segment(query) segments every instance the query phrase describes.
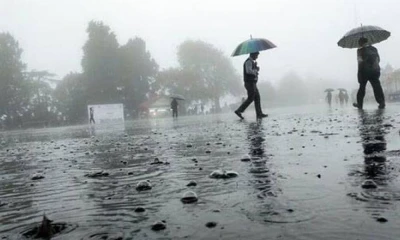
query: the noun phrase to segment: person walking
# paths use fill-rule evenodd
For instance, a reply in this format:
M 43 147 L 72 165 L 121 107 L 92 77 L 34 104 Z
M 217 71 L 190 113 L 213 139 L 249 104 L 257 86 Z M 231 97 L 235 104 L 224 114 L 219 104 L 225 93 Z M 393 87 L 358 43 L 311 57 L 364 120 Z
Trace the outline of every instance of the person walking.
M 363 109 L 363 102 L 365 95 L 366 83 L 370 82 L 373 89 L 374 94 L 376 101 L 379 104 L 378 109 L 385 109 L 385 100 L 383 90 L 379 79 L 380 77 L 380 65 L 379 67 L 380 58 L 378 52 L 376 48 L 368 44 L 368 38 L 361 37 L 358 42 L 359 48 L 357 51 L 358 71 L 358 75 L 359 89 L 357 93 L 357 102 L 352 105 L 359 109 Z
M 258 58 L 259 52 L 250 53 L 250 55 L 244 63 L 243 67 L 244 85 L 247 92 L 247 98 L 239 107 L 234 113 L 241 119 L 245 119 L 242 114 L 250 104 L 254 101 L 255 109 L 257 118 L 264 118 L 268 116 L 262 112 L 260 96 L 257 86 L 258 76 L 260 68 L 257 65 L 256 59 Z
M 93 107 L 90 107 L 89 111 L 90 109 L 90 118 L 89 121 L 91 125 L 92 123 L 95 124 L 94 116 L 94 112 Z
M 333 92 L 329 91 L 327 93 L 326 99 L 329 105 L 330 106 L 331 106 L 332 98 L 332 93 Z
M 346 90 L 344 93 L 344 96 L 345 104 L 348 105 L 349 97 L 348 93 L 347 92 Z
M 171 106 L 173 118 L 177 118 L 178 116 L 178 102 L 176 98 L 173 98 L 172 103 L 171 101 Z
M 339 97 L 339 101 L 341 106 L 343 107 L 345 99 L 345 96 L 343 91 L 341 89 L 338 96 Z

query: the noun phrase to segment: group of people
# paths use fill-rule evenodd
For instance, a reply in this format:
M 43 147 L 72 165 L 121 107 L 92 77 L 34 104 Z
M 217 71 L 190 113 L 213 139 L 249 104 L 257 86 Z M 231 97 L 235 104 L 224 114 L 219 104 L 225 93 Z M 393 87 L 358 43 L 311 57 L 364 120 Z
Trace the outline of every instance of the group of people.
M 368 38 L 361 37 L 358 42 L 359 47 L 357 51 L 358 71 L 357 78 L 358 76 L 359 88 L 357 94 L 357 101 L 352 105 L 359 109 L 363 109 L 363 102 L 365 95 L 366 84 L 370 82 L 372 86 L 376 100 L 379 105 L 378 109 L 385 109 L 385 99 L 382 87 L 379 79 L 380 77 L 380 58 L 377 49 L 368 43 Z M 247 98 L 242 103 L 234 112 L 240 119 L 244 119 L 243 115 L 242 115 L 249 105 L 254 102 L 256 115 L 258 119 L 264 118 L 268 116 L 267 114 L 263 113 L 261 105 L 261 100 L 257 85 L 260 68 L 256 61 L 259 55 L 259 52 L 250 53 L 250 54 L 243 64 L 243 74 L 244 86 L 247 92 Z M 341 90 L 338 95 L 339 100 L 341 105 L 348 102 L 349 98 L 347 91 Z M 171 103 L 171 108 L 173 113 L 173 117 L 178 117 L 178 103 L 176 99 L 173 99 Z M 331 106 L 332 97 L 332 93 L 328 90 L 327 101 Z
M 345 103 L 347 105 L 349 100 L 349 96 L 346 90 L 342 89 L 340 89 L 339 92 L 336 97 L 337 97 L 336 100 L 338 104 L 339 102 L 342 107 Z M 330 107 L 332 103 L 332 91 L 327 91 L 326 100 L 329 105 Z
M 172 110 L 172 117 L 174 118 L 178 118 L 178 108 L 179 104 L 177 98 L 172 98 L 172 100 L 170 106 Z M 199 110 L 197 105 L 192 108 L 188 108 L 187 110 L 187 114 L 191 115 L 195 115 L 199 114 L 198 111 Z M 204 114 L 204 104 L 201 104 L 200 107 L 200 114 Z
M 348 91 L 345 91 L 341 90 L 338 95 L 338 98 L 341 106 L 342 106 L 346 103 L 347 105 L 349 100 L 349 96 L 347 92 Z
M 370 82 L 373 89 L 376 101 L 379 104 L 378 109 L 385 109 L 385 100 L 383 90 L 379 79 L 380 77 L 380 58 L 377 49 L 368 43 L 368 38 L 361 37 L 358 42 L 359 47 L 357 51 L 358 71 L 357 78 L 358 76 L 359 88 L 357 94 L 357 101 L 352 105 L 359 109 L 363 109 L 363 102 L 365 95 L 366 84 Z M 254 101 L 256 115 L 258 119 L 267 117 L 268 115 L 262 112 L 260 95 L 257 86 L 258 77 L 260 69 L 256 61 L 260 52 L 250 53 L 250 57 L 245 60 L 243 67 L 243 72 L 244 86 L 247 91 L 247 98 L 234 113 L 241 119 L 245 119 L 242 114 L 250 104 Z M 345 96 L 342 95 L 344 100 L 345 102 Z M 329 103 L 331 101 L 330 97 Z

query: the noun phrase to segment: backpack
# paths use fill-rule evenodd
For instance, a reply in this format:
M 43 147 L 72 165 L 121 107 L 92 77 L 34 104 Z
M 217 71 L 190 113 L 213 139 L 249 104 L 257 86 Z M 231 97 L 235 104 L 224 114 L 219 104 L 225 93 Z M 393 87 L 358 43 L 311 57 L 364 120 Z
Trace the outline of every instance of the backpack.
M 367 71 L 372 71 L 377 72 L 375 71 L 380 71 L 379 62 L 379 56 L 378 52 L 376 48 L 372 46 L 368 46 L 361 49 L 361 54 L 363 61 L 363 69 Z

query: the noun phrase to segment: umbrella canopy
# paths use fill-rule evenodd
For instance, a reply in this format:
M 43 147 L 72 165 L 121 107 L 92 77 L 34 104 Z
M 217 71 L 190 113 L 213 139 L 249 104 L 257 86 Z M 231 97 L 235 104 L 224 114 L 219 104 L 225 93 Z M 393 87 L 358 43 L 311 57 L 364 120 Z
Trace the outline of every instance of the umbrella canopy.
M 175 99 L 180 100 L 185 100 L 185 99 L 182 95 L 176 94 L 174 94 L 169 97 Z
M 326 92 L 331 92 L 335 90 L 331 88 L 330 88 L 329 88 L 324 91 Z
M 368 39 L 368 44 L 375 44 L 383 41 L 389 38 L 390 36 L 390 32 L 379 27 L 375 26 L 362 26 L 353 29 L 348 32 L 339 40 L 338 45 L 339 46 L 345 48 L 358 48 L 359 46 L 358 42 L 360 38 L 364 37 L 364 38 Z
M 347 90 L 343 88 L 338 88 L 339 91 L 345 91 L 346 93 Z
M 271 49 L 276 47 L 276 45 L 269 41 L 269 40 L 261 38 L 252 38 L 248 40 L 241 43 L 236 47 L 231 56 L 235 56 L 253 53 L 265 50 Z

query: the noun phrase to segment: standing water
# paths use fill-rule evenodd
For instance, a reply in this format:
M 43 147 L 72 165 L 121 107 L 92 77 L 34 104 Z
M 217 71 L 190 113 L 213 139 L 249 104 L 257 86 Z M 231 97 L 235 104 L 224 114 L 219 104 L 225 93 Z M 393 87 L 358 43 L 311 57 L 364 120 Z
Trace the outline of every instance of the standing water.
M 113 127 L 85 126 L 4 132 L 0 133 L 0 239 L 33 239 L 45 213 L 55 230 L 51 239 L 347 239 L 398 239 L 400 232 L 398 227 L 400 200 L 399 170 L 400 138 L 399 134 L 400 118 L 395 106 L 379 111 L 370 106 L 368 110 L 360 111 L 348 108 L 328 109 L 320 107 L 308 108 L 289 108 L 270 110 L 268 118 L 256 122 L 255 116 L 245 115 L 246 120 L 240 122 L 233 114 L 165 119 L 137 120 Z M 215 171 L 225 174 L 232 173 L 232 177 L 209 177 Z M 181 201 L 185 196 L 194 201 Z

